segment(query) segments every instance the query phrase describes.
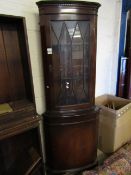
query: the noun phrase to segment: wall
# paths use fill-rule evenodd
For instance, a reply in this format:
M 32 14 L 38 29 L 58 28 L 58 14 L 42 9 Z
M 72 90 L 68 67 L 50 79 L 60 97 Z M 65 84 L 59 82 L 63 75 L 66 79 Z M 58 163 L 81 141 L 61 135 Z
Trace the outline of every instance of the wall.
M 98 18 L 98 36 L 97 59 L 96 82 L 96 96 L 100 95 L 104 93 L 108 93 L 115 94 L 116 82 L 117 77 L 118 47 L 119 30 L 120 20 L 121 0 L 94 0 L 100 2 L 102 6 L 99 11 Z M 21 0 L 23 1 L 15 0 L 4 0 L 0 0 L 0 14 L 5 14 L 17 16 L 22 16 L 26 18 L 27 31 L 29 44 L 29 49 L 30 53 L 33 78 L 34 87 L 37 111 L 40 115 L 45 109 L 44 97 L 43 82 L 43 77 L 41 53 L 40 38 L 39 24 L 38 9 L 35 3 L 37 0 Z
M 118 60 L 119 39 L 120 29 L 121 6 L 122 4 L 121 0 L 101 0 L 101 4 L 102 4 L 101 8 L 99 9 L 98 20 L 98 33 L 97 52 L 97 56 L 96 75 L 96 96 L 100 95 L 104 93 L 107 93 L 115 95 L 116 91 L 117 76 Z

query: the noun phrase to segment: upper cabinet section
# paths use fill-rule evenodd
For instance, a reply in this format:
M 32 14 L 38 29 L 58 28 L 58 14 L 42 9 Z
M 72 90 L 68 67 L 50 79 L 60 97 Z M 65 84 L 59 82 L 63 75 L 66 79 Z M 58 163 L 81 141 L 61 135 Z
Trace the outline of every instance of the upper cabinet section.
M 40 23 L 42 42 L 45 77 L 46 100 L 48 109 L 65 108 L 73 108 L 71 109 L 79 108 L 78 106 L 85 108 L 90 107 L 94 105 L 95 77 L 96 51 L 96 33 L 97 11 L 100 5 L 97 3 L 86 2 L 80 1 L 41 1 L 37 3 L 40 11 Z
M 25 18 L 6 16 L 0 16 L 0 46 L 1 50 L 0 55 L 0 105 L 2 109 L 6 108 L 6 105 L 10 106 L 13 112 L 26 108 L 30 105 L 35 111 L 34 97 L 32 83 L 32 78 L 30 66 L 30 62 L 28 48 L 27 37 L 25 27 Z M 0 113 L 5 113 L 0 110 Z M 6 113 L 9 111 L 5 112 Z

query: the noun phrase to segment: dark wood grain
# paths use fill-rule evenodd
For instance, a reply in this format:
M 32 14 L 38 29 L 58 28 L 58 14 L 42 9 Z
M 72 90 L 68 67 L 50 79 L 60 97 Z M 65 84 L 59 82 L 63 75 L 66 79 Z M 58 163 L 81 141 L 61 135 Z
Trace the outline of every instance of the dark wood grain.
M 43 166 L 43 161 L 42 148 L 40 139 L 39 124 L 41 118 L 36 112 L 36 108 L 35 104 L 33 87 L 31 69 L 30 60 L 28 46 L 28 42 L 25 23 L 25 19 L 21 17 L 15 17 L 11 16 L 1 15 L 0 18 L 0 74 L 0 105 L 4 103 L 8 103 L 12 109 L 12 112 L 7 112 L 0 114 L 0 174 L 2 175 L 19 174 L 24 175 L 35 174 L 44 175 Z
M 8 128 L 7 126 L 11 124 L 12 125 L 18 122 L 20 123 L 26 119 L 23 118 L 31 116 L 36 114 L 34 98 L 32 82 L 31 70 L 30 67 L 28 49 L 27 44 L 27 40 L 25 32 L 24 18 L 19 18 L 21 17 L 16 18 L 9 16 L 0 16 L 0 44 L 1 48 L 0 59 L 0 104 L 5 103 L 9 103 L 13 110 L 13 112 L 0 115 L 0 132 L 4 128 Z
M 47 14 L 76 14 L 76 11 L 78 15 L 79 14 L 97 15 L 97 11 L 100 6 L 100 4 L 99 3 L 95 3 L 83 1 L 41 1 L 37 2 L 37 4 L 40 10 L 40 15 Z M 71 9 L 75 9 L 76 10 L 71 10 Z M 64 9 L 69 9 L 67 10 Z M 87 9 L 88 7 L 88 11 Z
M 39 164 L 42 163 L 42 159 L 39 145 L 39 139 L 37 129 L 37 127 L 36 127 L 27 131 L 15 136 L 11 137 L 5 139 L 0 141 L 0 149 L 2 154 L 0 157 L 0 161 L 2 158 L 3 162 L 3 165 L 4 173 L 8 175 L 13 174 L 17 174 L 26 175 L 31 174 L 31 173 L 35 167 L 36 168 L 38 163 Z
M 47 168 L 52 171 L 58 173 L 60 170 L 61 172 L 68 171 L 76 171 L 77 169 L 81 170 L 87 167 L 91 164 L 96 160 L 96 152 L 97 138 L 98 120 L 97 113 L 93 111 L 86 111 L 79 114 L 76 111 L 76 114 L 64 117 L 58 117 L 60 116 L 50 119 L 48 119 L 48 116 L 45 116 L 45 130 L 46 136 L 45 140 L 46 144 L 47 164 Z M 65 118 L 67 117 L 68 119 Z
M 0 46 L 1 50 L 0 55 L 0 103 L 4 103 L 6 101 L 8 102 L 10 98 L 9 89 L 8 90 L 9 84 L 9 76 L 8 67 L 6 59 L 6 55 L 4 45 L 3 35 L 1 25 L 0 28 Z
M 34 97 L 32 85 L 32 79 L 31 68 L 29 58 L 28 45 L 27 38 L 25 30 L 26 30 L 24 22 L 24 18 L 16 18 L 8 16 L 8 17 L 4 16 L 0 16 L 0 34 L 1 54 L 0 58 L 1 74 L 1 79 L 0 79 L 2 83 L 0 84 L 1 88 L 0 99 L 1 103 L 4 103 L 17 100 L 28 99 L 32 102 L 35 103 L 34 101 Z M 3 94 L 3 98 L 1 94 Z
M 17 30 L 16 26 L 12 25 L 4 24 L 2 28 L 3 30 L 4 41 L 6 52 L 7 59 L 9 72 L 10 83 L 10 87 L 11 93 L 10 91 L 11 97 L 11 101 L 14 101 L 23 98 L 25 98 L 25 86 L 24 81 L 23 72 L 21 64 L 21 56 L 19 44 Z
M 95 108 L 94 103 L 95 96 L 96 50 L 97 24 L 97 11 L 100 4 L 80 1 L 46 1 L 48 2 L 42 1 L 37 3 L 39 8 L 40 18 L 41 40 L 42 45 L 43 63 L 45 79 L 45 84 L 46 98 L 46 110 L 44 117 L 46 161 L 46 166 L 48 174 L 80 171 L 93 165 L 96 159 L 98 127 L 98 114 L 99 110 Z M 47 47 L 52 49 L 52 53 L 48 55 Z M 71 35 L 71 30 L 76 31 Z M 82 29 L 82 23 L 86 27 Z M 76 27 L 68 27 L 71 25 Z M 71 46 L 73 42 L 75 46 Z M 72 22 L 76 22 L 76 25 Z M 75 32 L 77 36 L 75 37 Z

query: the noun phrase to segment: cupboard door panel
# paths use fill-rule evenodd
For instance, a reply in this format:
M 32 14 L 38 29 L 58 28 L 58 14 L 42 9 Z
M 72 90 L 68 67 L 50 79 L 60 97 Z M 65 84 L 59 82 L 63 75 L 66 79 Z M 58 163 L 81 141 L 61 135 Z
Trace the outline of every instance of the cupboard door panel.
M 76 104 L 87 103 L 89 99 L 88 98 L 89 95 L 88 92 L 89 87 L 88 86 L 89 63 L 90 57 L 89 51 L 90 29 L 90 23 L 87 21 L 51 21 L 51 25 L 52 55 L 52 66 L 51 64 L 52 69 L 50 70 L 52 74 L 54 84 L 53 86 L 54 94 L 56 94 L 55 99 L 56 104 L 61 106 L 62 105 L 71 105 Z M 55 87 L 59 87 L 59 91 L 58 93 L 58 88 L 56 89 Z
M 95 62 L 93 53 L 91 48 L 95 46 L 95 41 L 96 40 L 92 41 L 95 37 L 93 32 L 91 28 L 94 24 L 92 17 L 86 19 L 86 17 L 82 17 L 74 20 L 63 20 L 61 17 L 61 20 L 57 20 L 57 16 L 53 17 L 49 18 L 47 17 L 46 21 L 45 26 L 41 27 L 41 33 L 46 32 L 48 36 L 45 36 L 45 44 L 47 47 L 47 54 L 44 58 L 45 65 L 45 80 L 47 95 L 51 108 L 68 106 L 73 105 L 90 105 L 92 102 L 92 97 L 94 97 L 94 85 L 95 79 L 94 80 L 95 72 L 91 71 L 95 69 L 94 64 Z M 54 97 L 52 100 L 52 96 Z

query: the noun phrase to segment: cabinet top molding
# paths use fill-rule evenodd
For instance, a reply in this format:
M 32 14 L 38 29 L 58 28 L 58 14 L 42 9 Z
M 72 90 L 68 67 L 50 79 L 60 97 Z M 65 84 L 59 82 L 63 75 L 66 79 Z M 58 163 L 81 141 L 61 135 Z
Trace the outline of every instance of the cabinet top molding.
M 51 0 L 41 0 L 43 1 L 39 1 L 35 3 L 39 6 L 42 5 L 56 5 L 54 4 L 61 5 L 77 5 L 78 3 L 79 7 L 81 5 L 85 5 L 92 6 L 93 8 L 93 6 L 98 8 L 102 5 L 96 2 L 85 1 L 87 0 L 83 1 L 79 0 L 65 0 L 67 1 L 61 0 L 55 0 L 57 1 Z

